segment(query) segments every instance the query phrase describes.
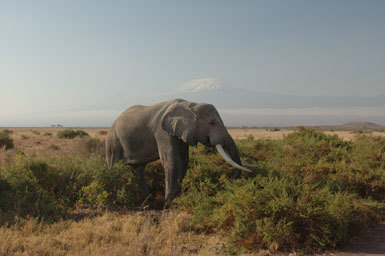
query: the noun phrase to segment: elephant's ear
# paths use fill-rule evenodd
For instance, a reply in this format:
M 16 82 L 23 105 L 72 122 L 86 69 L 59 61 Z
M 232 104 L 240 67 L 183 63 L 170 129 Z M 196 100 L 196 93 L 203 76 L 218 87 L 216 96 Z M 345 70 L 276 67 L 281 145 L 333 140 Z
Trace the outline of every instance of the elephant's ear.
M 192 146 L 196 146 L 197 142 L 195 138 L 195 134 L 197 123 L 197 118 L 196 114 L 191 111 L 188 102 L 179 102 L 173 104 L 168 107 L 162 118 L 161 124 L 163 129 L 171 136 L 175 136 Z

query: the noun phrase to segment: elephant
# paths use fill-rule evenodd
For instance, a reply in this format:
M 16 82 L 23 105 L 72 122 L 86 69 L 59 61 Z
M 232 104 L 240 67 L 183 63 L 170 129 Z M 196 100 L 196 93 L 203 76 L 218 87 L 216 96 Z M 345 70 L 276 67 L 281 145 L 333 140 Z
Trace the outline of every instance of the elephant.
M 196 146 L 198 142 L 206 146 L 216 146 L 217 150 L 225 160 L 238 169 L 246 171 L 251 171 L 243 167 L 234 141 L 228 132 L 219 114 L 214 106 L 210 104 L 190 102 L 182 99 L 176 99 L 160 103 L 150 106 L 135 105 L 122 112 L 107 132 L 106 143 L 106 161 L 110 169 L 116 161 L 121 160 L 134 167 L 135 175 L 139 175 L 139 179 L 145 184 L 144 175 L 144 170 L 147 163 L 160 159 L 165 172 L 165 208 L 170 207 L 174 198 L 181 192 L 181 184 L 188 168 L 189 156 L 189 146 Z M 235 175 L 239 176 L 241 171 L 237 170 Z

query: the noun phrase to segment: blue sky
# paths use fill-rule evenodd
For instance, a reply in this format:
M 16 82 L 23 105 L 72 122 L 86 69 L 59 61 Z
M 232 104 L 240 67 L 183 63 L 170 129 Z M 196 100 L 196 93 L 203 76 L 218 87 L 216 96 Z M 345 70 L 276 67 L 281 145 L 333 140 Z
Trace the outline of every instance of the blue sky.
M 343 0 L 337 1 L 228 1 L 224 0 L 200 1 L 45 1 L 8 1 L 0 7 L 0 126 L 46 125 L 56 122 L 66 122 L 59 113 L 55 121 L 55 113 L 93 107 L 95 118 L 111 118 L 117 109 L 108 109 L 109 102 L 126 100 L 129 107 L 131 99 L 146 96 L 150 97 L 170 91 L 193 79 L 208 77 L 218 78 L 233 86 L 264 92 L 285 93 L 300 95 L 356 95 L 373 96 L 385 93 L 385 1 L 376 0 L 366 1 Z

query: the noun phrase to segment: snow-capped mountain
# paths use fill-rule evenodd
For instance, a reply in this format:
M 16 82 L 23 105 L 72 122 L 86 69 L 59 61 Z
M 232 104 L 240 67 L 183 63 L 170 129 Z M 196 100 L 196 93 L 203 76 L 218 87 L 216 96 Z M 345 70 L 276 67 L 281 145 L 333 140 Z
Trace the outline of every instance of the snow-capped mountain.
M 218 79 L 212 78 L 193 79 L 182 85 L 174 91 L 168 93 L 155 99 L 154 102 L 167 100 L 175 98 L 182 98 L 190 101 L 211 103 L 220 108 L 229 108 L 233 109 L 240 108 L 303 108 L 326 107 L 362 107 L 385 106 L 385 95 L 381 95 L 374 97 L 370 97 L 348 96 L 344 97 L 332 96 L 303 96 L 283 94 L 277 93 L 259 92 L 238 87 L 234 87 Z
M 178 92 L 182 92 L 193 93 L 209 91 L 217 91 L 226 89 L 231 87 L 229 85 L 215 78 L 203 78 L 199 79 L 195 79 L 188 82 L 184 84 L 177 89 Z

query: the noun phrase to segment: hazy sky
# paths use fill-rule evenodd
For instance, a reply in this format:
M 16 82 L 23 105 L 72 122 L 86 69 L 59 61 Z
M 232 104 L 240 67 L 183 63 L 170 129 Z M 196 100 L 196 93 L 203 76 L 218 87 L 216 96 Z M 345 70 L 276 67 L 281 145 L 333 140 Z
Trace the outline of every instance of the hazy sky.
M 304 95 L 360 95 L 371 96 L 385 93 L 385 1 L 324 0 L 320 1 L 272 1 L 230 1 L 222 0 L 198 1 L 98 1 L 94 0 L 36 1 L 3 1 L 0 10 L 0 126 L 51 124 L 46 121 L 33 122 L 45 115 L 95 106 L 95 116 L 105 117 L 96 111 L 103 109 L 106 116 L 110 116 L 114 109 L 107 109 L 108 102 L 127 99 L 129 107 L 129 99 L 145 95 L 152 96 L 173 90 L 192 79 L 207 77 L 218 78 L 233 86 L 267 92 L 277 92 Z M 104 107 L 97 108 L 100 101 Z M 56 122 L 62 122 L 59 116 Z

